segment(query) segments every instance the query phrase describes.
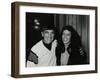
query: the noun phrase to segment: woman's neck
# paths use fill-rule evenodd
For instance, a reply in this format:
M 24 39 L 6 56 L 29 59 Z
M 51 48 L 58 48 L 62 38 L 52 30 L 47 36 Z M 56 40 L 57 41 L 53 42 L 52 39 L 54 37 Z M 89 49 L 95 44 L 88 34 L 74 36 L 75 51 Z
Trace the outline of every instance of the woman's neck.
M 69 41 L 68 43 L 66 43 L 64 44 L 65 48 L 66 49 L 67 49 L 70 43 Z

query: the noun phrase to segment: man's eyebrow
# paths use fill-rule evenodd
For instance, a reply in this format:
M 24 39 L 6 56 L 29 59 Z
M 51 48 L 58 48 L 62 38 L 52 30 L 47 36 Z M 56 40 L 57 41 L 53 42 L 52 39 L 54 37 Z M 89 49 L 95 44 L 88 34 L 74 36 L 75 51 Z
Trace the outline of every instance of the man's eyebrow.
M 44 32 L 48 32 L 46 29 Z

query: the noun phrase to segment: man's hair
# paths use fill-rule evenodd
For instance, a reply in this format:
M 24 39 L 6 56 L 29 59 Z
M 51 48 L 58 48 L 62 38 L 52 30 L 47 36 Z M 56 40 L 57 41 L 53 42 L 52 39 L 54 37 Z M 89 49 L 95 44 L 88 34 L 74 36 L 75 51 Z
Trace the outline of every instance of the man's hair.
M 55 26 L 51 25 L 43 25 L 41 28 L 42 33 L 44 30 L 54 30 L 55 33 Z

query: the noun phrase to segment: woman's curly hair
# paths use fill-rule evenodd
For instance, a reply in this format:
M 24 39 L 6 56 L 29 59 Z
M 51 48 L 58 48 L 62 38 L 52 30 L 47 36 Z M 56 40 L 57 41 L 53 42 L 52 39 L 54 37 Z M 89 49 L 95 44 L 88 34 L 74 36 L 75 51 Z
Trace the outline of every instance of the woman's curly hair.
M 62 36 L 64 30 L 67 30 L 71 32 L 71 42 L 70 40 L 71 44 L 70 42 L 68 49 L 68 52 L 71 47 L 71 50 L 74 50 L 79 48 L 82 47 L 81 39 L 79 35 L 78 34 L 71 25 L 66 25 L 68 26 L 64 26 L 61 31 L 61 35 L 59 36 Z M 62 52 L 66 51 L 65 50 L 64 43 L 62 42 L 62 38 L 60 38 L 60 42 L 59 42 L 62 47 Z

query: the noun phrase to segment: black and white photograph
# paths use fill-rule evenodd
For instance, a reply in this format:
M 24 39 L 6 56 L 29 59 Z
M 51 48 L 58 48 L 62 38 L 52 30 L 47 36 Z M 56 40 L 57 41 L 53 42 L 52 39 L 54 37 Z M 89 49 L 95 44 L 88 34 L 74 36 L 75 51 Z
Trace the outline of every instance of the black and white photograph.
M 59 66 L 76 65 L 89 64 L 89 26 L 90 28 L 89 21 L 89 15 L 80 15 L 62 14 L 55 14 L 37 13 L 30 13 L 26 12 L 26 66 L 29 67 L 47 66 Z
M 13 3 L 12 4 L 12 49 L 11 63 L 12 63 L 11 67 L 12 77 L 20 78 L 21 77 L 33 77 L 48 76 L 65 75 L 80 74 L 93 73 L 97 73 L 97 7 L 90 6 L 68 5 L 47 4 L 39 3 L 16 2 L 15 2 Z

